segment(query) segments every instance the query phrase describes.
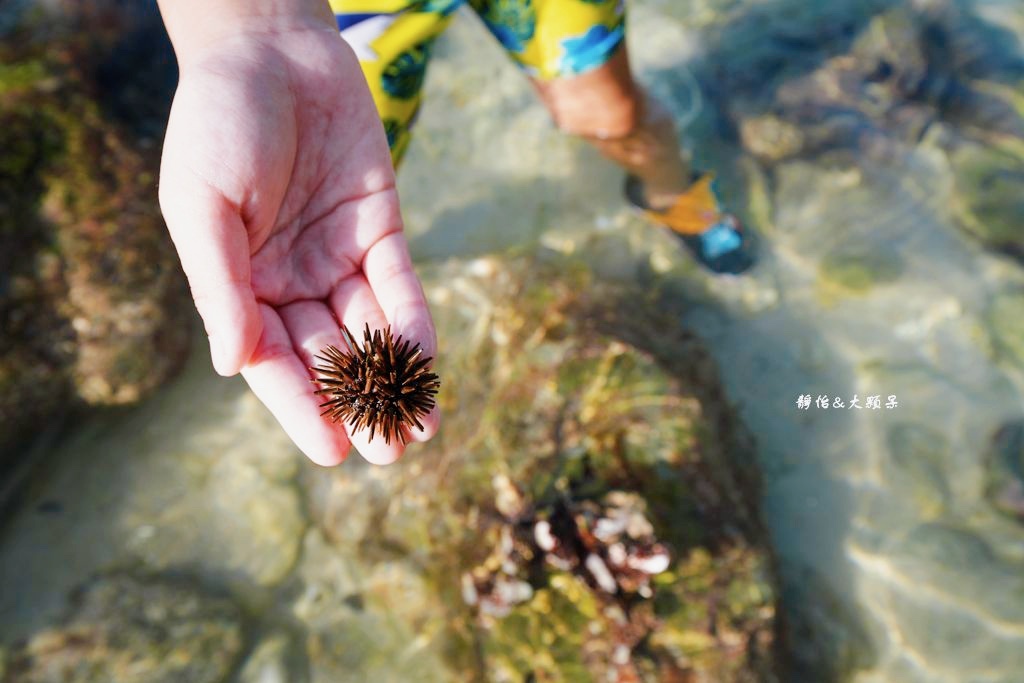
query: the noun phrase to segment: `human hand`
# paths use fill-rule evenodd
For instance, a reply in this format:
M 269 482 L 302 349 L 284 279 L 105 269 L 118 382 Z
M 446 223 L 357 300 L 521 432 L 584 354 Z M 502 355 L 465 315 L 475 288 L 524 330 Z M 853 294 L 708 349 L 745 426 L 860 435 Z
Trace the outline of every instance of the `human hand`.
M 356 58 L 333 26 L 313 17 L 254 16 L 190 52 L 187 60 L 178 48 L 180 78 L 165 138 L 160 183 L 160 204 L 209 337 L 214 366 L 221 375 L 241 374 L 300 449 L 316 463 L 333 466 L 343 460 L 352 444 L 371 463 L 390 463 L 403 453 L 399 441 L 368 440 L 367 429 L 354 433 L 321 417 L 309 370 L 314 354 L 329 343 L 343 349 L 339 326 L 343 323 L 352 329 L 392 327 L 393 332 L 422 345 L 425 355 L 435 356 L 435 331 L 419 281 L 414 273 L 403 232 L 390 155 L 379 119 Z M 437 408 L 424 421 L 424 430 L 411 429 L 411 440 L 424 441 L 437 432 Z

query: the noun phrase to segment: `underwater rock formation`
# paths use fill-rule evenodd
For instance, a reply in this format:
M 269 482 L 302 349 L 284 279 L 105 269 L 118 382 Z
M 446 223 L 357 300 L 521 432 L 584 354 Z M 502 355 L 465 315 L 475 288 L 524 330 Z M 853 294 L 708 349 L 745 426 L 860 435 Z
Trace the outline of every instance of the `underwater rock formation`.
M 34 8 L 0 43 L 0 256 L 0 424 L 0 454 L 79 404 L 106 405 L 132 403 L 156 388 L 179 367 L 188 345 L 190 320 L 186 287 L 157 207 L 156 183 L 160 155 L 153 133 L 159 133 L 172 83 L 151 77 L 165 58 L 160 41 L 151 42 L 147 56 L 134 62 L 133 79 L 147 81 L 141 90 L 165 88 L 163 99 L 153 96 L 128 119 L 118 119 L 111 106 L 141 88 L 115 78 L 110 65 L 141 31 L 152 31 L 155 14 L 146 18 L 115 3 L 66 4 L 57 16 Z
M 53 653 L 54 665 L 93 663 L 115 682 L 124 661 L 137 662 L 149 680 L 215 680 L 223 665 L 254 682 L 266 671 L 308 683 L 544 679 L 774 681 L 778 669 L 775 577 L 758 506 L 760 496 L 751 440 L 723 395 L 707 352 L 645 293 L 596 281 L 583 264 L 542 251 L 531 258 L 455 260 L 422 271 L 441 340 L 435 369 L 451 379 L 439 392 L 445 427 L 390 468 L 372 467 L 354 456 L 340 468 L 319 468 L 307 463 L 241 380 L 226 381 L 210 373 L 207 353 L 195 353 L 180 378 L 129 414 L 96 414 L 71 440 L 48 452 L 51 474 L 25 495 L 22 508 L 8 520 L 0 556 L 0 627 L 10 665 L 48 682 L 32 652 Z M 136 613 L 137 595 L 150 596 L 149 579 L 102 579 L 125 598 L 87 598 L 104 616 L 86 620 L 72 589 L 115 567 L 131 567 L 135 577 L 179 573 L 227 591 L 257 627 L 234 632 L 214 596 L 199 603 L 217 614 L 190 611 L 199 588 L 159 588 L 182 604 L 179 647 L 157 667 L 152 656 L 168 652 L 145 638 L 165 622 Z M 94 647 L 72 647 L 68 629 L 88 630 Z M 208 652 L 197 622 L 223 640 L 223 649 Z M 118 629 L 142 619 L 134 641 Z M 145 601 L 165 610 L 162 592 Z M 41 537 L 71 540 L 40 544 Z
M 1016 145 L 990 146 L 964 145 L 955 150 L 950 158 L 955 178 L 956 194 L 954 205 L 960 224 L 971 234 L 993 249 L 1004 252 L 1024 261 L 1024 231 L 1021 227 L 1021 218 L 1024 214 L 1024 195 L 1020 192 L 1024 184 L 1024 137 Z
M 986 476 L 985 495 L 994 508 L 1008 517 L 1024 524 L 1024 420 L 1018 420 L 1000 426 L 993 437 L 991 446 L 986 458 Z
M 758 511 L 757 471 L 744 465 L 753 445 L 715 385 L 716 370 L 698 345 L 649 298 L 629 289 L 599 284 L 582 265 L 544 252 L 532 259 L 453 261 L 423 273 L 439 332 L 438 371 L 451 379 L 438 396 L 446 422 L 438 436 L 413 456 L 401 476 L 353 480 L 352 471 L 319 475 L 309 494 L 316 521 L 327 541 L 341 548 L 358 548 L 360 569 L 345 569 L 377 587 L 359 591 L 359 615 L 376 634 L 370 615 L 402 612 L 404 626 L 426 640 L 421 649 L 443 652 L 454 679 L 663 681 L 667 680 L 772 681 L 777 666 L 773 576 Z M 336 591 L 337 582 L 309 566 L 309 586 Z M 432 589 L 434 596 L 406 588 L 410 572 Z M 384 573 L 410 562 L 399 583 L 389 586 Z M 315 642 L 332 642 L 331 631 L 313 628 Z M 308 606 L 301 613 L 315 624 L 322 607 Z
M 12 647 L 0 665 L 0 680 L 4 683 L 52 683 L 71 681 L 78 683 L 172 683 L 178 681 L 193 683 L 218 683 L 224 680 L 242 650 L 241 612 L 227 599 L 209 593 L 178 579 L 142 578 L 126 574 L 114 574 L 99 578 L 82 587 L 73 599 L 73 605 L 59 626 L 36 634 L 26 642 Z
M 1024 234 L 1018 227 L 1022 206 L 1018 190 L 1024 177 L 1024 102 L 1020 93 L 1024 78 L 1024 61 L 999 47 L 1009 39 L 958 4 L 940 0 L 915 7 L 903 2 L 876 14 L 861 25 L 836 18 L 831 31 L 792 35 L 790 25 L 765 18 L 771 40 L 760 39 L 758 51 L 769 50 L 761 61 L 727 52 L 714 55 L 719 62 L 708 67 L 724 73 L 724 82 L 716 85 L 725 117 L 735 128 L 744 148 L 765 165 L 773 165 L 798 158 L 819 157 L 830 152 L 853 152 L 883 162 L 919 145 L 933 146 L 947 155 L 956 186 L 951 201 L 962 228 L 990 248 L 1024 260 Z M 764 76 L 760 83 L 751 83 L 752 73 Z M 737 65 L 749 63 L 751 72 L 742 72 Z
M 790 36 L 792 58 L 802 51 L 812 56 L 802 63 L 813 66 L 802 74 L 794 61 L 786 60 L 786 68 L 775 68 L 758 87 L 729 91 L 733 96 L 726 105 L 730 118 L 736 121 L 744 145 L 755 155 L 770 163 L 798 156 L 816 155 L 833 148 L 853 148 L 884 155 L 886 144 L 917 145 L 933 126 L 956 124 L 956 134 L 945 125 L 943 133 L 988 142 L 1024 137 L 1024 116 L 1013 84 L 1024 77 L 1024 63 L 999 56 L 991 48 L 993 30 L 949 3 L 937 2 L 922 10 L 901 4 L 877 14 L 861 26 L 847 25 L 847 40 L 829 40 L 827 35 Z M 754 65 L 755 72 L 764 72 L 771 64 Z

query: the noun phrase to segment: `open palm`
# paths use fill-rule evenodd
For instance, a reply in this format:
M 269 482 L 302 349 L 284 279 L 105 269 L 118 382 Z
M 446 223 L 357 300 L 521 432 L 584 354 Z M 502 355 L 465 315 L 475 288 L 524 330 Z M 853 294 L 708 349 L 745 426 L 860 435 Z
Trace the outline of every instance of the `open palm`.
M 215 367 L 226 376 L 239 371 L 299 447 L 314 461 L 328 466 L 342 461 L 352 443 L 370 462 L 391 462 L 401 455 L 402 445 L 368 440 L 366 430 L 351 434 L 321 417 L 308 370 L 318 350 L 329 343 L 343 348 L 338 323 L 354 329 L 392 327 L 394 332 L 420 343 L 428 356 L 436 353 L 435 333 L 420 284 L 414 274 L 404 238 L 388 145 L 356 58 L 336 32 L 318 25 L 271 29 L 255 25 L 208 50 L 201 60 L 183 66 L 166 136 L 161 173 L 160 202 L 208 334 Z M 427 440 L 437 428 L 436 410 L 411 437 Z

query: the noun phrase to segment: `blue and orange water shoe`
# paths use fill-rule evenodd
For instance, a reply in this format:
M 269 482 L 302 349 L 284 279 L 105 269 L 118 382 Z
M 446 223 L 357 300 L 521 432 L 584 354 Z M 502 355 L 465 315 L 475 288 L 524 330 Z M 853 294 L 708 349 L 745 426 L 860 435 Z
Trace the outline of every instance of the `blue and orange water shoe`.
M 676 200 L 675 204 L 665 209 L 657 210 L 648 206 L 644 196 L 642 182 L 633 175 L 627 177 L 625 187 L 626 198 L 635 207 L 641 210 L 648 219 L 671 230 L 682 242 L 702 266 L 717 274 L 739 274 L 749 269 L 754 263 L 751 240 L 736 217 L 722 210 L 712 174 L 708 173 L 696 177 L 691 185 Z

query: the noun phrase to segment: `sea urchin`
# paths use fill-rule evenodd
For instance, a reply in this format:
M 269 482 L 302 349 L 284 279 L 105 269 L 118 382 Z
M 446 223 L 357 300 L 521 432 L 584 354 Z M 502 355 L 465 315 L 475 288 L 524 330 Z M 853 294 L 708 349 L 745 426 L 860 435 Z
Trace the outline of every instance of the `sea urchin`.
M 344 352 L 330 344 L 314 357 L 322 363 L 310 369 L 320 375 L 313 381 L 323 387 L 313 393 L 330 397 L 319 406 L 324 409 L 321 415 L 330 417 L 333 422 L 343 421 L 356 431 L 369 427 L 371 440 L 379 432 L 388 444 L 395 437 L 404 445 L 407 441 L 403 426 L 423 428 L 420 418 L 433 410 L 439 386 L 439 377 L 426 369 L 433 358 L 423 358 L 420 344 L 412 344 L 400 336 L 393 338 L 390 327 L 372 332 L 366 324 L 363 345 L 359 346 L 347 327 L 342 326 L 342 333 L 350 352 Z

